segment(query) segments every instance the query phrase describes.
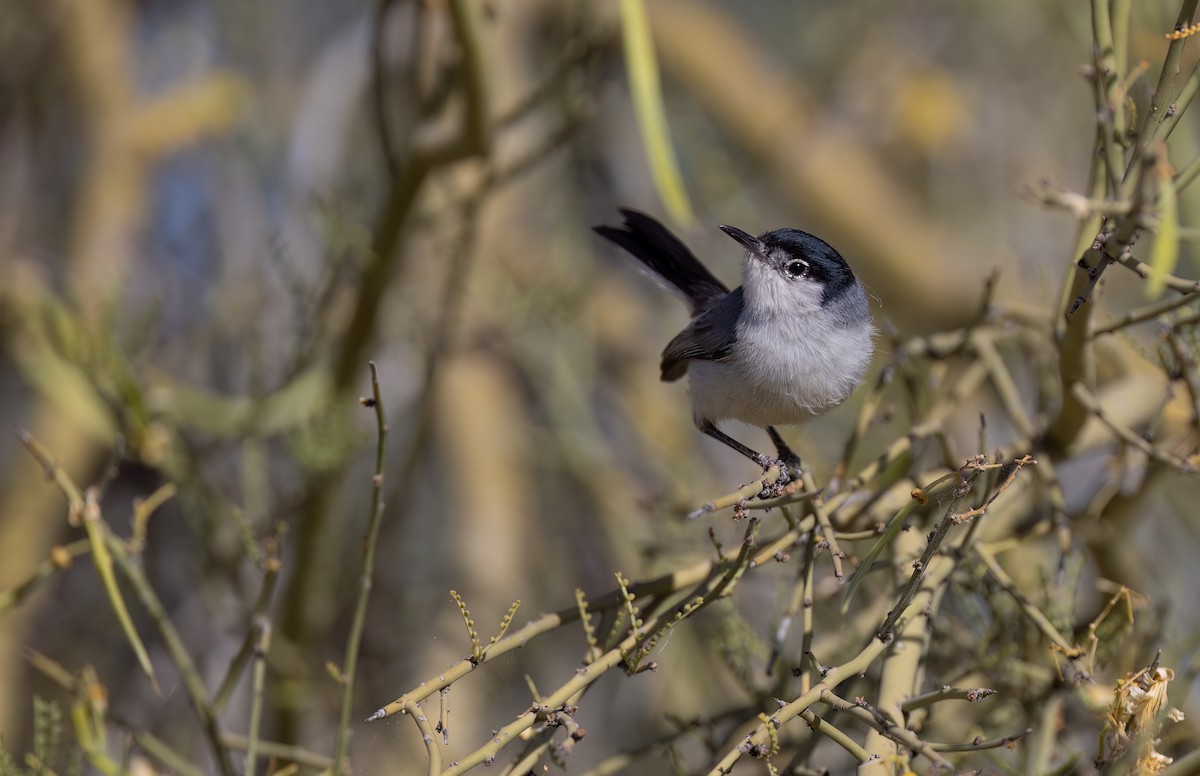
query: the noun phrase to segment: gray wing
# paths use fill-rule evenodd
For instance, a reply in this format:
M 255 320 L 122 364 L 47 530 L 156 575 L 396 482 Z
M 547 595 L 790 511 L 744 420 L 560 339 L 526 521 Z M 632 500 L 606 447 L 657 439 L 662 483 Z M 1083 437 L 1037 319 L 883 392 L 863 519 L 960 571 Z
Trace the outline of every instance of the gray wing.
M 660 367 L 662 381 L 675 381 L 686 373 L 688 362 L 692 360 L 719 360 L 728 356 L 732 351 L 737 339 L 736 326 L 744 305 L 742 288 L 739 287 L 697 317 L 667 345 L 663 352 Z

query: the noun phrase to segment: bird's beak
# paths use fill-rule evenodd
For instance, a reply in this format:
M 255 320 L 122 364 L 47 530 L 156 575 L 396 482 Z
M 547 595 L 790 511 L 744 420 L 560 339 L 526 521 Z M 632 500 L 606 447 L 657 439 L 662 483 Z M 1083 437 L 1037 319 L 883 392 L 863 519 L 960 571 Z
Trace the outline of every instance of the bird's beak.
M 752 255 L 760 259 L 765 260 L 768 254 L 767 247 L 760 239 L 736 227 L 726 225 L 722 225 L 718 227 L 732 238 L 743 245 Z

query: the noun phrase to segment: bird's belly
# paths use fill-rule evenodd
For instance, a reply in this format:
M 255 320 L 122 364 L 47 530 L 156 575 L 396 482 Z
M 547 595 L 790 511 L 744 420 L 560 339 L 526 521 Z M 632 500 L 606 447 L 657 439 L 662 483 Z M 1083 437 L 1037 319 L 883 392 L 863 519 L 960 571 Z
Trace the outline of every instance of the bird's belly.
M 804 423 L 839 405 L 854 391 L 869 364 L 872 348 L 869 330 L 863 338 L 843 337 L 839 347 L 822 347 L 813 342 L 798 354 L 799 358 L 783 360 L 778 357 L 779 349 L 768 344 L 761 348 L 739 347 L 734 356 L 718 361 L 694 361 L 689 363 L 688 372 L 694 410 L 698 420 L 736 419 L 755 426 L 786 425 Z

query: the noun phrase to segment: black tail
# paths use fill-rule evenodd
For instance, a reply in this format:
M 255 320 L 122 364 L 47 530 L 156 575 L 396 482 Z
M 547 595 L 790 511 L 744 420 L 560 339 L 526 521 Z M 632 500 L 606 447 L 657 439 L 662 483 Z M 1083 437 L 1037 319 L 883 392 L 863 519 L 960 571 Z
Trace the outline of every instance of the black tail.
M 679 239 L 654 218 L 635 210 L 622 208 L 620 212 L 625 216 L 625 227 L 595 226 L 594 231 L 621 247 L 638 259 L 665 283 L 679 291 L 688 301 L 693 316 L 697 316 L 728 293 L 728 288 L 712 274 Z

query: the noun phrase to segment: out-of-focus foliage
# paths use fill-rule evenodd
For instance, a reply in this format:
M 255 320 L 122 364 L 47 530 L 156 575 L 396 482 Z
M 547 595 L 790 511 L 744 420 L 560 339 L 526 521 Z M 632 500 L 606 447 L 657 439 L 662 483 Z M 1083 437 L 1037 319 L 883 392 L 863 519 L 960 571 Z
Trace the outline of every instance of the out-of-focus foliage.
M 1200 318 L 1194 245 L 1200 221 L 1197 45 L 1186 36 L 1197 2 L 929 2 L 797 3 L 414 0 L 404 2 L 13 0 L 0 7 L 0 408 L 23 432 L 0 441 L 0 772 L 327 772 L 342 744 L 354 773 L 438 771 L 491 758 L 507 773 L 567 765 L 572 772 L 699 773 L 737 761 L 736 772 L 854 772 L 924 771 L 945 758 L 959 768 L 1039 774 L 1194 766 L 1200 630 L 1196 459 L 1200 428 Z M 876 368 L 846 406 L 788 436 L 808 465 L 808 495 L 794 487 L 765 504 L 746 462 L 695 432 L 682 385 L 657 382 L 657 352 L 684 324 L 684 309 L 589 232 L 623 205 L 682 220 L 689 201 L 696 221 L 672 225 L 721 278 L 736 285 L 738 249 L 714 226 L 807 228 L 835 244 L 870 289 L 881 332 Z M 368 360 L 377 364 L 389 428 L 381 474 L 377 464 Z M 372 575 L 363 583 L 364 534 L 381 501 Z M 680 516 L 712 499 L 723 507 L 697 522 Z

